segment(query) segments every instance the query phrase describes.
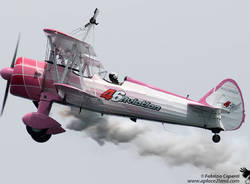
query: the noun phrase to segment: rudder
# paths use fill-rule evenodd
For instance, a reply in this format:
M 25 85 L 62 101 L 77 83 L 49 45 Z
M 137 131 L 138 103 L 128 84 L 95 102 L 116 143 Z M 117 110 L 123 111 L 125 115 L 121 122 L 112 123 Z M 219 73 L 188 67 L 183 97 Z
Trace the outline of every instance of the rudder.
M 241 126 L 245 119 L 245 111 L 243 97 L 240 89 L 237 83 L 232 79 L 225 79 L 216 86 L 216 88 L 211 89 L 206 95 L 199 100 L 199 102 L 205 105 L 211 106 L 219 110 L 220 113 L 221 125 L 224 129 L 228 131 L 237 129 Z

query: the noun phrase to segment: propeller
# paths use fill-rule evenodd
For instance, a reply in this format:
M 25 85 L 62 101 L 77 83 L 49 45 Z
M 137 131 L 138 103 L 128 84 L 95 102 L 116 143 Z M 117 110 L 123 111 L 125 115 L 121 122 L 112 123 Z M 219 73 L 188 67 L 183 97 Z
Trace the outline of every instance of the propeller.
M 19 32 L 17 42 L 14 54 L 11 65 L 11 66 L 9 67 L 14 68 L 15 60 L 16 62 L 16 57 L 17 53 L 20 40 L 20 34 Z
M 99 23 L 96 22 L 96 19 L 99 13 L 99 9 L 96 8 L 94 12 L 94 14 L 90 19 L 88 23 L 84 26 L 85 28 L 86 29 L 87 29 L 85 34 L 82 40 L 85 41 L 91 29 L 94 25 L 98 25 Z
M 11 78 L 11 74 L 12 76 L 14 66 L 16 59 L 16 57 L 17 53 L 20 40 L 20 35 L 19 33 L 18 38 L 15 50 L 10 68 L 5 68 L 0 71 L 2 72 L 0 72 L 2 77 L 7 80 L 7 83 L 5 91 L 3 103 L 2 102 L 1 117 L 2 115 L 4 110 L 8 95 L 9 91 L 10 84 Z
M 96 8 L 94 12 L 94 15 L 90 18 L 89 23 L 88 22 L 85 26 L 85 28 L 89 26 L 90 25 L 94 25 L 92 24 L 97 25 L 99 24 L 96 22 L 96 17 L 97 17 L 99 13 L 99 9 Z

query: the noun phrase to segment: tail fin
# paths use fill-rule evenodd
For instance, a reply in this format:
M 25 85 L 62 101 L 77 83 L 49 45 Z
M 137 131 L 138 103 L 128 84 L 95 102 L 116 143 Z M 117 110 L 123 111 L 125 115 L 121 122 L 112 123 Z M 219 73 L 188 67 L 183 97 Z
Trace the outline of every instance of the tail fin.
M 205 105 L 211 106 L 220 110 L 221 110 L 221 125 L 223 126 L 224 130 L 235 130 L 239 128 L 241 126 L 245 119 L 245 111 L 243 97 L 240 89 L 238 85 L 234 80 L 230 79 L 225 79 L 216 86 L 216 88 L 211 89 L 206 95 L 199 100 L 199 102 Z

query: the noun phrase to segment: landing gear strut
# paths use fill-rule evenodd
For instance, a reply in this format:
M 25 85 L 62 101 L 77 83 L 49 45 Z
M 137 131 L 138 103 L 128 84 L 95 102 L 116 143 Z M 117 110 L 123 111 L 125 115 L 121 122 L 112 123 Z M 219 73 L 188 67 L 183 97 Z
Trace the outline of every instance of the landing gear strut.
M 46 142 L 50 139 L 51 135 L 52 134 L 46 134 L 47 130 L 48 129 L 33 129 L 32 127 L 28 126 L 26 126 L 26 129 L 27 131 L 36 142 L 42 143 Z

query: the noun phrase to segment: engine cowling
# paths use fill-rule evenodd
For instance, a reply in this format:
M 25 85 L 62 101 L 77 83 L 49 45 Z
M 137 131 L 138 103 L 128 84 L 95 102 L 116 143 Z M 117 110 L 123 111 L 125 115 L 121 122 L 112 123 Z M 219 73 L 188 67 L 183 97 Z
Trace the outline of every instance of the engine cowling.
M 46 62 L 21 57 L 16 60 L 16 61 L 11 79 L 11 81 L 10 92 L 14 95 L 21 97 L 30 99 L 35 101 L 39 100 L 42 89 L 43 88 L 44 74 L 47 64 Z

